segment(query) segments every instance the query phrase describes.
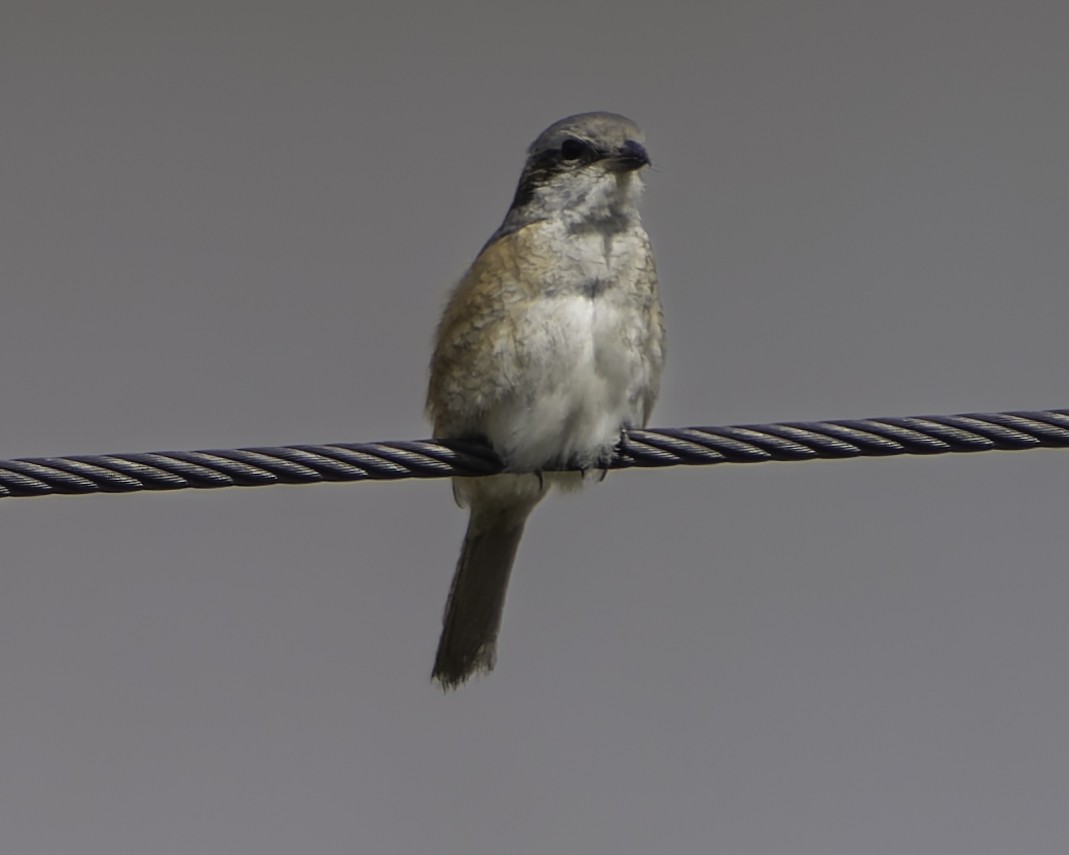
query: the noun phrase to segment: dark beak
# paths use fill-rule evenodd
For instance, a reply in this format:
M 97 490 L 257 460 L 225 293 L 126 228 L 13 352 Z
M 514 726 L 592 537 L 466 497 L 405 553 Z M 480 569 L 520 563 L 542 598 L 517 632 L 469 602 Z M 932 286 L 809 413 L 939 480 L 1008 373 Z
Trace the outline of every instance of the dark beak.
M 607 158 L 607 164 L 610 170 L 616 172 L 629 172 L 651 164 L 651 160 L 644 146 L 632 140 L 627 140 L 619 150 Z

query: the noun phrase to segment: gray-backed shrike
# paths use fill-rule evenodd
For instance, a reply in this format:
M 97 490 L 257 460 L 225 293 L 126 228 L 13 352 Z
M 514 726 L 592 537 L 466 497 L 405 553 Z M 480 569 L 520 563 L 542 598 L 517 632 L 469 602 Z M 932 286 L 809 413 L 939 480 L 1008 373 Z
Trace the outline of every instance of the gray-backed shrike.
M 484 439 L 502 459 L 509 474 L 453 480 L 456 501 L 470 509 L 469 523 L 447 603 L 432 676 L 445 688 L 454 688 L 476 672 L 491 670 L 509 575 L 527 517 L 551 486 L 573 487 L 583 481 L 580 472 L 542 472 L 557 466 L 591 471 L 606 462 L 625 428 L 645 426 L 657 396 L 664 357 L 664 329 L 654 259 L 637 207 L 643 186 L 638 171 L 650 163 L 639 127 L 618 114 L 597 112 L 570 116 L 550 126 L 533 142 L 508 214 L 454 290 L 437 330 L 427 402 L 436 438 Z

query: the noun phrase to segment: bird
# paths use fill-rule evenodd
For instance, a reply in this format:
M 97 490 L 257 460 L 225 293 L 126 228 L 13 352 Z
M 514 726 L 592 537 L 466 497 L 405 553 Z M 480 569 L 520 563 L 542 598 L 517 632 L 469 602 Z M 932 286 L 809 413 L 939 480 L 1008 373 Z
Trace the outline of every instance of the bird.
M 605 467 L 626 429 L 646 426 L 658 395 L 665 354 L 664 319 L 653 252 L 638 209 L 644 185 L 640 173 L 651 164 L 641 129 L 630 119 L 607 111 L 571 115 L 550 125 L 531 145 L 507 215 L 453 289 L 436 330 L 426 405 L 435 438 L 473 440 L 490 445 L 503 464 L 503 474 L 453 479 L 455 502 L 469 510 L 469 520 L 447 600 L 431 678 L 445 690 L 457 688 L 474 675 L 492 671 L 509 577 L 528 516 L 551 488 L 573 490 Z

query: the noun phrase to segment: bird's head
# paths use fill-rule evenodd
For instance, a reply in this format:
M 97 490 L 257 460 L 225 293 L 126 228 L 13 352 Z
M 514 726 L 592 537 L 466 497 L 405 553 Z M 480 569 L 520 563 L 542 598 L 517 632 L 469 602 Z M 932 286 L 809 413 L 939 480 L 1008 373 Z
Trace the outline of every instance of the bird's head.
M 638 171 L 652 162 L 643 144 L 644 137 L 639 127 L 624 116 L 606 112 L 593 112 L 570 116 L 551 125 L 528 148 L 528 157 L 506 223 L 514 227 L 527 223 L 560 216 L 573 225 L 607 220 L 637 218 L 637 203 L 643 187 Z

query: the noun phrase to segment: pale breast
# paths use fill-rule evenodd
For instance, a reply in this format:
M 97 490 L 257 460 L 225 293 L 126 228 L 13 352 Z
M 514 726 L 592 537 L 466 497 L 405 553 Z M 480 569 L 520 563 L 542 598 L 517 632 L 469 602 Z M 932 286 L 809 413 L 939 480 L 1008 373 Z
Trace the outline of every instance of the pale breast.
M 656 293 L 656 278 L 645 233 L 639 228 L 607 238 L 595 231 L 563 241 L 547 234 L 550 244 L 562 248 L 539 296 L 526 302 L 515 317 L 519 373 L 513 394 L 501 400 L 488 414 L 487 435 L 516 468 L 536 468 L 558 462 L 592 466 L 609 454 L 623 427 L 643 424 L 657 392 L 662 356 L 660 309 Z

